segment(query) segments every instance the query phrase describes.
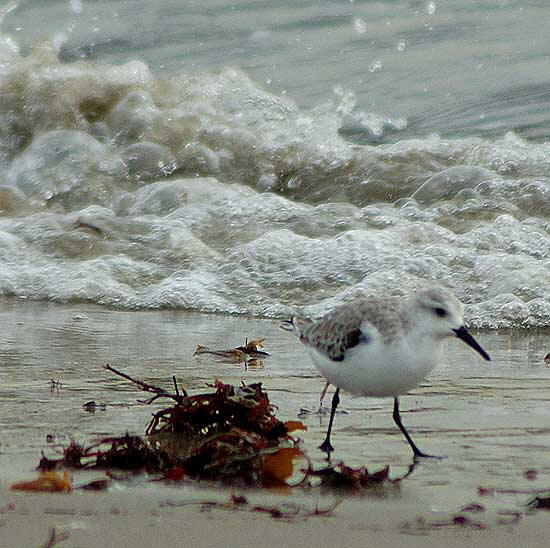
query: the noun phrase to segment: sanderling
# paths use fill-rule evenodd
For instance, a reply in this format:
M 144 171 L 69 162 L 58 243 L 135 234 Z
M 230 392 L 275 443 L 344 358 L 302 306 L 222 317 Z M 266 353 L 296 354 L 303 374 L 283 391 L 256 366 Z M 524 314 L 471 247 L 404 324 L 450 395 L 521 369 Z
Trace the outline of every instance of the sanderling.
M 357 395 L 394 398 L 393 419 L 405 437 L 416 457 L 430 457 L 418 449 L 403 425 L 400 417 L 398 396 L 406 393 L 419 384 L 439 361 L 442 340 L 449 336 L 456 336 L 481 354 L 484 359 L 490 361 L 490 357 L 467 331 L 463 324 L 463 305 L 448 289 L 434 287 L 427 289 L 421 289 L 407 297 L 359 299 L 343 304 L 316 321 L 297 316 L 284 323 L 283 328 L 294 332 L 308 351 L 315 365 L 328 382 L 336 387 L 332 401 L 331 411 L 326 438 L 319 448 L 329 453 L 333 450 L 330 437 L 336 409 L 340 401 L 339 393 L 342 389 Z

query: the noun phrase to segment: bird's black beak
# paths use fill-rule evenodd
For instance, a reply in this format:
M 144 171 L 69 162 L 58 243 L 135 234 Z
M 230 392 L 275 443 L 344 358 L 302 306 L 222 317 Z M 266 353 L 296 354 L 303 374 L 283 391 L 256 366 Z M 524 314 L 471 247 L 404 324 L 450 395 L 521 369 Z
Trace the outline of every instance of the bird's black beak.
M 492 360 L 489 356 L 466 329 L 463 325 L 457 329 L 453 329 L 453 330 L 457 337 L 463 341 L 478 352 L 485 360 L 490 361 Z

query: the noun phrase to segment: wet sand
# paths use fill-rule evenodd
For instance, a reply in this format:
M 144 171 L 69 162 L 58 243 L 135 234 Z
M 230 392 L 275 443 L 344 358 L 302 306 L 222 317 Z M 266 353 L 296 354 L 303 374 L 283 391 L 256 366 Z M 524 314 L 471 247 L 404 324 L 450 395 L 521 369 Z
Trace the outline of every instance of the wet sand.
M 510 545 L 543 546 L 550 531 L 550 516 L 544 512 L 528 513 L 525 504 L 539 492 L 550 490 L 550 369 L 543 360 L 550 347 L 550 332 L 482 332 L 475 335 L 494 360 L 487 364 L 458 340 L 448 341 L 445 363 L 431 375 L 425 384 L 401 400 L 403 419 L 421 450 L 448 458 L 423 462 L 396 488 L 374 491 L 363 497 L 325 495 L 315 492 L 286 495 L 236 491 L 258 504 L 286 505 L 293 503 L 305 511 L 341 502 L 332 515 L 286 522 L 255 512 L 214 508 L 206 513 L 192 501 L 228 500 L 229 490 L 184 483 L 178 487 L 147 483 L 142 479 L 100 494 L 77 491 L 65 496 L 12 493 L 8 487 L 15 481 L 32 478 L 42 450 L 49 454 L 72 438 L 84 443 L 103 435 L 142 434 L 152 412 L 164 405 L 142 406 L 136 401 L 144 396 L 132 386 L 100 369 L 105 362 L 152 383 L 170 387 L 172 373 L 190 390 L 200 390 L 215 378 L 231 383 L 262 381 L 283 420 L 302 418 L 309 428 L 302 436 L 305 450 L 321 465 L 323 456 L 316 448 L 324 434 L 327 419 L 316 414 L 322 382 L 301 346 L 274 322 L 240 317 L 220 317 L 169 311 L 127 312 L 92 306 L 31 303 L 5 299 L 0 306 L 0 546 L 41 546 L 46 542 L 51 526 L 71 536 L 59 546 L 238 546 L 254 542 L 266 546 L 429 546 Z M 345 394 L 335 423 L 333 460 L 374 470 L 389 464 L 393 478 L 406 472 L 411 462 L 410 450 L 391 421 L 391 400 L 355 398 Z M 265 337 L 270 357 L 257 367 L 219 363 L 206 356 L 192 357 L 196 344 L 229 348 L 243 343 L 246 338 Z M 90 400 L 106 404 L 105 410 L 88 413 L 81 405 Z M 484 511 L 460 510 L 474 503 L 482 506 Z M 457 516 L 467 516 L 466 525 L 451 524 Z M 91 478 L 76 475 L 75 484 Z M 52 390 L 51 379 L 61 384 Z

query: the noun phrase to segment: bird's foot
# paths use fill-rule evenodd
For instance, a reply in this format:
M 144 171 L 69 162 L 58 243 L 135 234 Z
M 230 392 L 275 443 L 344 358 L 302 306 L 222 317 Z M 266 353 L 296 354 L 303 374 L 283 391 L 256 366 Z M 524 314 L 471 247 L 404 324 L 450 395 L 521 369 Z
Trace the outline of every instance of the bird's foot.
M 331 443 L 329 438 L 327 438 L 319 447 L 319 449 L 329 454 L 334 451 L 334 449 Z
M 418 461 L 416 460 L 421 459 L 427 458 L 428 459 L 442 460 L 448 457 L 444 456 L 440 456 L 427 454 L 420 451 L 415 451 L 414 454 L 414 461 Z

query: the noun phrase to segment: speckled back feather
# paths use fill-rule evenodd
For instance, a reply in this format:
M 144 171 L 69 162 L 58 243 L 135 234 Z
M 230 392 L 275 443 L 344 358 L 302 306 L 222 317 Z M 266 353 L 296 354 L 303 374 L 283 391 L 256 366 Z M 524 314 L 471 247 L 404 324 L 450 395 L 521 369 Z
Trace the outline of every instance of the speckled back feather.
M 361 325 L 369 324 L 378 331 L 383 343 L 388 343 L 397 338 L 405 331 L 409 329 L 411 324 L 409 316 L 402 305 L 402 299 L 394 298 L 359 300 L 353 302 L 353 306 L 347 303 L 336 308 L 318 321 L 305 324 L 305 320 L 301 319 L 302 325 L 299 335 L 303 343 L 314 347 L 320 352 L 327 355 L 331 360 L 340 361 L 344 359 L 346 351 L 361 343 L 365 344 L 369 342 L 368 335 L 360 329 Z M 297 318 L 292 321 L 297 324 Z

